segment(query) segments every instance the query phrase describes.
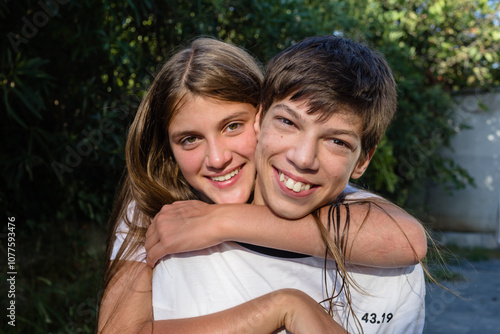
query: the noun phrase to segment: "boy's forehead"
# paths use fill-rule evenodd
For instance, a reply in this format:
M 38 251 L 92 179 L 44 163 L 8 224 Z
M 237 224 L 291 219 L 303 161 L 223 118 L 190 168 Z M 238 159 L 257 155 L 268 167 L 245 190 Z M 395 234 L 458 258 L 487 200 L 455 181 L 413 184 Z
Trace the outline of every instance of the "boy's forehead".
M 363 119 L 350 108 L 339 106 L 333 110 L 323 111 L 322 109 L 311 112 L 312 108 L 306 101 L 293 101 L 288 98 L 273 103 L 266 114 L 261 120 L 261 125 L 265 127 L 272 121 L 272 117 L 275 113 L 280 112 L 284 113 L 286 117 L 290 117 L 293 122 L 300 126 L 307 124 L 313 125 L 314 129 L 317 134 L 325 137 L 332 136 L 345 135 L 360 143 L 362 141 L 364 125 Z
M 299 101 L 291 100 L 288 98 L 278 101 L 273 102 L 267 113 L 270 111 L 282 110 L 298 119 L 308 120 L 313 119 L 315 123 L 321 124 L 322 123 L 326 123 L 333 118 L 341 118 L 354 125 L 362 125 L 363 119 L 354 111 L 349 106 L 341 104 L 335 105 L 335 108 L 322 108 L 315 110 L 309 100 L 297 100 Z

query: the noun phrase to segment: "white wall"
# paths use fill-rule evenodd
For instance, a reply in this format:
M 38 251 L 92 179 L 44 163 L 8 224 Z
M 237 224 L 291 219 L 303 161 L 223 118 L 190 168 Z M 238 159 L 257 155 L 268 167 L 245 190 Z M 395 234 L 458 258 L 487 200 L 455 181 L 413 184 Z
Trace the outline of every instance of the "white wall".
M 434 227 L 442 231 L 484 233 L 496 238 L 494 242 L 498 242 L 500 190 L 500 90 L 493 93 L 471 93 L 457 97 L 454 113 L 456 119 L 454 124 L 465 120 L 473 129 L 460 131 L 452 140 L 451 145 L 454 151 L 446 149 L 442 151 L 443 156 L 450 157 L 468 172 L 474 178 L 477 188 L 469 187 L 462 190 L 457 190 L 450 196 L 440 188 L 431 185 L 426 189 L 425 201 L 428 211 L 428 217 Z M 480 106 L 482 102 L 488 109 L 484 111 Z

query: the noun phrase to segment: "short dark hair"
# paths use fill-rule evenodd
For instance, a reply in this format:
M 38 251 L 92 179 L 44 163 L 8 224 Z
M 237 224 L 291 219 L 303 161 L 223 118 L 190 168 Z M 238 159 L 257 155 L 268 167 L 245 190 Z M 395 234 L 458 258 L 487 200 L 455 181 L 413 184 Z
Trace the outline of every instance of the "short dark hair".
M 363 119 L 362 148 L 362 156 L 366 154 L 380 142 L 396 110 L 397 100 L 396 86 L 391 69 L 382 55 L 361 43 L 355 42 L 349 39 L 332 35 L 308 38 L 288 48 L 273 58 L 268 64 L 265 73 L 261 104 L 263 115 L 273 103 L 288 98 L 297 101 L 304 101 L 309 108 L 309 114 L 318 113 L 319 118 L 326 118 L 333 113 L 346 112 L 355 114 Z

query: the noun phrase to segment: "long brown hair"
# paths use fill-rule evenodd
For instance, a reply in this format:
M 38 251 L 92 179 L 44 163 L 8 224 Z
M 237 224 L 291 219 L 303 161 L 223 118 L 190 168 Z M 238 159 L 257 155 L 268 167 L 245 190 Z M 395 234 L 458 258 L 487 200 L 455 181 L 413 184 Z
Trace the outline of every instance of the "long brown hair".
M 109 232 L 107 245 L 106 264 L 103 291 L 107 288 L 113 278 L 140 247 L 144 245 L 145 235 L 153 217 L 159 212 L 163 205 L 180 200 L 196 199 L 195 194 L 180 172 L 171 149 L 167 130 L 171 121 L 187 98 L 194 96 L 211 97 L 222 101 L 246 103 L 258 107 L 263 77 L 261 68 L 252 56 L 241 48 L 210 38 L 197 38 L 188 45 L 175 53 L 160 69 L 139 107 L 129 130 L 126 145 L 126 166 L 120 191 L 117 197 L 109 222 Z M 123 222 L 128 225 L 128 233 L 113 261 L 110 261 L 119 225 Z

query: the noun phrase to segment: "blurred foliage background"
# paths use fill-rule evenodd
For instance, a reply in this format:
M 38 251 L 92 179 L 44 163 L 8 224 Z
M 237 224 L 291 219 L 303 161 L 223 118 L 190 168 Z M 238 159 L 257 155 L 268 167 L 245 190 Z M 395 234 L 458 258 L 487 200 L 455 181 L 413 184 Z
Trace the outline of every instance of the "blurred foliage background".
M 402 205 L 430 178 L 450 189 L 464 187 L 475 183 L 463 168 L 439 155 L 439 148 L 448 145 L 453 135 L 468 126 L 453 116 L 453 95 L 464 89 L 487 89 L 500 83 L 499 55 L 500 35 L 499 0 L 437 0 L 433 1 L 395 0 L 269 0 L 125 1 L 101 0 L 76 1 L 68 0 L 1 0 L 0 5 L 0 61 L 1 115 L 0 206 L 6 217 L 16 217 L 16 261 L 18 274 L 16 285 L 16 328 L 5 327 L 5 331 L 39 333 L 88 333 L 94 330 L 102 269 L 106 222 L 124 166 L 123 147 L 128 125 L 156 70 L 178 46 L 199 35 L 209 35 L 245 47 L 263 64 L 282 49 L 306 37 L 321 34 L 339 34 L 362 41 L 379 50 L 386 56 L 396 76 L 399 92 L 399 108 L 397 117 L 388 132 L 361 184 L 388 197 Z M 7 257 L 6 222 L 1 239 L 2 256 Z M 5 271 L 0 276 L 5 283 Z

